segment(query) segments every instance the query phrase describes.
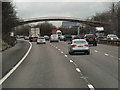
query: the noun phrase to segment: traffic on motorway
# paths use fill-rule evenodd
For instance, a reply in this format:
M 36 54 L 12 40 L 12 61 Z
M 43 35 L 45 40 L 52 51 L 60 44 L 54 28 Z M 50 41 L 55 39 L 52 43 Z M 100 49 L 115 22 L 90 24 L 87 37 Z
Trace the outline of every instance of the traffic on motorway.
M 58 89 L 65 90 L 63 89 L 84 90 L 117 90 L 120 85 L 119 74 L 119 65 L 120 55 L 119 51 L 120 47 L 120 32 L 118 26 L 120 26 L 118 22 L 119 13 L 120 9 L 118 2 L 102 2 L 98 0 L 94 2 L 75 2 L 75 0 L 63 0 L 60 2 L 57 0 L 53 0 L 56 2 L 41 2 L 39 3 L 35 0 L 27 3 L 22 0 L 22 3 L 17 3 L 21 0 L 10 0 L 10 2 L 2 2 L 2 16 L 2 37 L 0 40 L 0 57 L 1 59 L 0 64 L 2 72 L 1 73 L 0 85 L 3 89 L 12 89 L 10 90 L 19 89 L 33 90 L 40 89 Z M 72 3 L 67 3 L 72 1 Z

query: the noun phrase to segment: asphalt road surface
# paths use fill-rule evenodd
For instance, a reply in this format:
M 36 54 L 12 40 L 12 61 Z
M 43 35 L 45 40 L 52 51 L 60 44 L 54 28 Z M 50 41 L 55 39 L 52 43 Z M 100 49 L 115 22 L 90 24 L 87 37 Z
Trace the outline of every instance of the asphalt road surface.
M 30 52 L 23 62 L 22 63 L 15 71 L 3 84 L 3 88 L 89 88 L 93 86 L 95 88 L 118 88 L 118 47 L 114 46 L 101 45 L 101 44 L 97 46 L 90 46 L 90 50 L 91 54 L 89 55 L 85 55 L 82 53 L 80 53 L 76 55 L 69 55 L 68 52 L 68 44 L 62 41 L 58 43 L 51 43 L 51 45 L 48 41 L 47 44 L 42 44 L 38 45 L 34 42 L 32 42 L 32 48 Z M 10 57 L 16 57 L 14 55 Z M 15 52 L 18 53 L 20 52 Z

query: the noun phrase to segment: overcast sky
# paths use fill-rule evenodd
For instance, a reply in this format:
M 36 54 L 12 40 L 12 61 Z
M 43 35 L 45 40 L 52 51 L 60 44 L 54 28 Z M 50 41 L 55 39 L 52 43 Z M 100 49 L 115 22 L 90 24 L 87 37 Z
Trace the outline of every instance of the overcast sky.
M 52 0 L 52 2 L 40 2 L 42 0 L 39 0 L 39 3 L 38 0 L 34 0 L 34 3 L 33 1 L 29 2 L 27 0 L 21 1 L 23 0 L 14 0 L 14 2 L 16 9 L 18 17 L 22 18 L 23 19 L 35 18 L 40 17 L 55 17 L 53 16 L 58 17 L 56 16 L 61 17 L 73 17 L 83 19 L 85 19 L 94 15 L 97 13 L 101 13 L 105 11 L 108 11 L 110 8 L 111 2 L 101 2 L 98 0 L 98 2 L 71 2 L 76 0 L 61 0 L 64 2 L 58 2 L 58 0 Z M 61 24 L 61 22 L 51 22 L 55 25 L 60 26 Z

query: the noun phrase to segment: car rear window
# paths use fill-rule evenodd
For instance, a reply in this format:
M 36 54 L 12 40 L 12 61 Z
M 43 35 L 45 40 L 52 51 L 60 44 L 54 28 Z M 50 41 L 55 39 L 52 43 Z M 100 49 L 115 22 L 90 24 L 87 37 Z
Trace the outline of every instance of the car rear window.
M 87 38 L 91 38 L 89 37 L 95 38 L 95 35 L 86 35 Z
M 83 44 L 87 42 L 85 41 L 73 41 L 73 43 L 80 44 L 82 44 L 83 42 Z
M 40 38 L 38 39 L 45 39 L 42 37 Z
M 50 36 L 53 38 L 57 38 L 59 36 L 55 35 Z

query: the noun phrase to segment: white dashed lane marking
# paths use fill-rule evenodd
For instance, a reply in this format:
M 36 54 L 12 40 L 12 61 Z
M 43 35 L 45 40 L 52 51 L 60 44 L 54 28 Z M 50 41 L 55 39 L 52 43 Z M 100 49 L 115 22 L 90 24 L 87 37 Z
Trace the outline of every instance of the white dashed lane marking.
M 81 72 L 79 68 L 76 68 L 77 73 L 78 72 Z
M 68 57 L 66 54 L 65 57 Z
M 103 55 L 108 56 L 108 54 L 106 53 Z
M 70 62 L 73 62 L 71 59 Z
M 88 87 L 91 89 L 89 90 L 94 90 L 96 89 L 92 86 L 94 85 L 88 84 Z
M 94 50 L 94 52 L 99 52 L 96 50 Z
M 61 50 L 59 49 L 58 49 L 59 51 Z

